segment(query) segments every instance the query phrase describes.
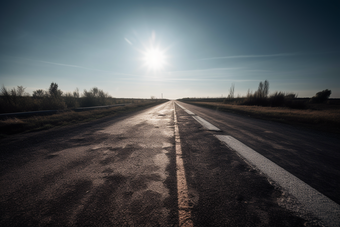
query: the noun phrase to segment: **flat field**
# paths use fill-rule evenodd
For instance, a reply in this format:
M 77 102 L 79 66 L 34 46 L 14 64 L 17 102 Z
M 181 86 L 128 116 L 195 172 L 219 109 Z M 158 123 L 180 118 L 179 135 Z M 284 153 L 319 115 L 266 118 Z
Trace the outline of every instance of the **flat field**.
M 309 106 L 309 109 L 299 110 L 301 109 L 294 109 L 283 107 L 274 107 L 252 106 L 242 105 L 228 104 L 224 104 L 220 102 L 188 102 L 188 103 L 202 106 L 220 111 L 239 113 L 242 114 L 263 119 L 277 121 L 294 125 L 298 125 L 315 129 L 323 131 L 331 132 L 340 134 L 340 105 L 314 104 Z
M 72 110 L 66 111 L 61 112 L 56 114 L 45 116 L 35 116 L 20 118 L 9 118 L 4 120 L 0 120 L 0 139 L 8 136 L 8 135 L 20 133 L 25 132 L 29 132 L 49 129 L 50 128 L 63 126 L 87 122 L 95 120 L 106 117 L 111 117 L 115 116 L 119 114 L 123 114 L 127 112 L 134 111 L 144 108 L 153 106 L 164 102 L 167 100 L 161 100 L 159 101 L 148 101 L 137 103 L 133 103 L 125 106 L 121 106 L 113 107 L 106 109 L 97 109 L 79 112 L 76 112 Z

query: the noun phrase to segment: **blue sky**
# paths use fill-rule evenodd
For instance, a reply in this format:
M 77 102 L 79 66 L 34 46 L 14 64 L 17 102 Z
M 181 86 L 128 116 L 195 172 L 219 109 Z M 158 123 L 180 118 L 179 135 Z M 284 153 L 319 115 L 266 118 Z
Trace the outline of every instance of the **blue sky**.
M 270 85 L 270 93 L 277 91 L 297 93 L 299 97 L 312 97 L 316 92 L 326 89 L 332 89 L 332 98 L 340 98 L 340 1 L 261 1 L 227 1 L 114 1 L 88 0 L 59 1 L 13 0 L 0 2 L 0 84 L 10 88 L 19 85 L 26 87 L 26 91 L 31 92 L 37 89 L 47 89 L 51 82 L 56 82 L 61 90 L 66 91 L 89 89 L 95 86 L 115 97 L 149 98 L 153 96 L 160 97 L 162 92 L 165 98 L 200 97 L 214 97 L 227 96 L 231 85 L 235 83 L 235 95 L 245 95 L 248 89 L 255 91 L 260 81 L 268 80 Z M 144 55 L 151 46 L 163 52 L 166 64 L 160 69 L 154 70 L 145 66 Z

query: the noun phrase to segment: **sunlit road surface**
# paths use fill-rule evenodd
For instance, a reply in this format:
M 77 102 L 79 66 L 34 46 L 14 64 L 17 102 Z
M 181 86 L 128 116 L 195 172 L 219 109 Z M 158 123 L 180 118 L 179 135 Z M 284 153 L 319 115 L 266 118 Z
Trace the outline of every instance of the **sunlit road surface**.
M 99 121 L 41 132 L 14 136 L 1 141 L 0 180 L 0 226 L 208 226 L 316 226 L 318 219 L 313 213 L 303 208 L 299 201 L 260 171 L 245 161 L 232 149 L 219 140 L 215 135 L 229 135 L 258 152 L 339 204 L 339 188 L 340 170 L 336 163 L 340 163 L 339 152 L 340 148 L 336 138 L 305 131 L 288 126 L 210 110 L 182 103 L 180 105 L 220 129 L 215 131 L 206 129 L 192 115 L 170 101 L 157 106 L 123 116 L 103 119 Z M 331 222 L 326 224 L 332 226 Z

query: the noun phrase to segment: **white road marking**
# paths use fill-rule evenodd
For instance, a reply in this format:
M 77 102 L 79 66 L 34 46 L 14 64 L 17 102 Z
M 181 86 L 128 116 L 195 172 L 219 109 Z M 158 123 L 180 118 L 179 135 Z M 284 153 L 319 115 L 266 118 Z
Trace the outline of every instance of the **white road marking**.
M 190 115 L 205 128 L 211 131 L 221 131 L 220 129 L 213 125 L 209 122 L 198 116 L 194 113 L 189 110 L 188 110 L 179 104 L 177 103 L 175 103 L 179 106 L 186 112 Z
M 177 103 L 175 103 L 179 106 L 186 112 L 190 115 L 196 115 L 196 114 L 187 109 L 181 105 Z
M 175 108 L 174 110 L 174 120 L 175 126 L 176 158 L 177 180 L 178 197 L 179 219 L 179 226 L 187 227 L 191 227 L 194 226 L 193 223 L 191 215 L 192 206 L 190 202 L 188 191 L 188 188 L 186 179 L 185 172 L 182 155 L 181 145 L 179 132 L 177 118 Z
M 176 102 L 175 103 L 183 109 L 186 109 L 184 107 Z
M 252 165 L 259 169 L 262 172 L 277 183 L 286 190 L 292 195 L 298 199 L 300 203 L 304 205 L 306 209 L 318 217 L 327 226 L 333 227 L 339 226 L 340 220 L 340 206 L 336 203 L 299 179 L 263 156 L 234 138 L 230 136 L 224 135 L 215 135 L 218 139 L 237 152 Z
M 198 116 L 192 116 L 195 120 L 199 122 L 202 126 L 211 131 L 221 131 L 221 130 L 207 121 L 202 118 Z
M 184 109 L 184 111 L 190 115 L 196 115 L 196 114 L 187 109 Z

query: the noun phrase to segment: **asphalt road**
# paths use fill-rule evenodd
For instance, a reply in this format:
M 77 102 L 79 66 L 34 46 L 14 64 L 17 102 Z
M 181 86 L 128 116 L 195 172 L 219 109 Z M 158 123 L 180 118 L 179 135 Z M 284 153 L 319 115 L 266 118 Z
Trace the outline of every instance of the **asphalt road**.
M 182 198 L 178 178 L 179 174 L 178 141 L 180 141 L 181 152 L 180 157 L 183 162 L 187 187 L 190 219 L 195 226 L 316 226 L 315 217 L 305 212 L 296 213 L 287 208 L 295 201 L 276 185 L 259 172 L 251 167 L 232 150 L 220 142 L 211 131 L 207 131 L 187 113 L 170 101 L 166 103 L 137 112 L 74 126 L 63 127 L 35 133 L 17 135 L 1 140 L 0 165 L 0 226 L 178 226 L 181 215 L 179 211 L 179 202 Z M 185 104 L 182 104 L 234 137 L 293 172 L 297 172 L 309 179 L 317 177 L 318 182 L 310 182 L 322 189 L 325 181 L 329 185 L 328 196 L 337 199 L 338 178 L 339 170 L 334 163 L 339 160 L 337 139 L 304 131 L 287 126 L 214 111 Z M 328 171 L 327 180 L 318 175 Z M 175 140 L 175 131 L 177 127 L 179 137 Z
M 221 134 L 225 134 L 230 135 L 258 152 L 311 186 L 340 205 L 340 142 L 340 137 L 337 135 L 299 128 L 280 123 L 256 119 L 242 115 L 222 112 L 180 102 L 180 104 L 211 123 L 222 130 Z

